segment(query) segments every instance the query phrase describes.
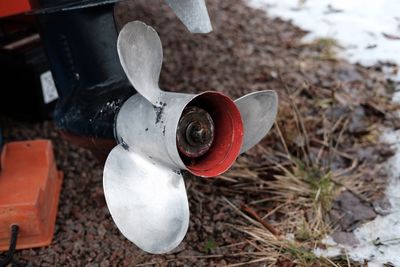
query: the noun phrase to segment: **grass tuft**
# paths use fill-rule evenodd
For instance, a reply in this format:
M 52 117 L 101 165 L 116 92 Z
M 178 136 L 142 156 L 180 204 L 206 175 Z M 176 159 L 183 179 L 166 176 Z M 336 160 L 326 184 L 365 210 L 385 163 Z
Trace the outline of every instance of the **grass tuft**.
M 328 38 L 316 38 L 311 42 L 311 46 L 316 48 L 316 50 L 320 52 L 319 57 L 318 55 L 317 59 L 322 60 L 336 60 L 337 58 L 337 51 L 340 46 L 336 39 Z

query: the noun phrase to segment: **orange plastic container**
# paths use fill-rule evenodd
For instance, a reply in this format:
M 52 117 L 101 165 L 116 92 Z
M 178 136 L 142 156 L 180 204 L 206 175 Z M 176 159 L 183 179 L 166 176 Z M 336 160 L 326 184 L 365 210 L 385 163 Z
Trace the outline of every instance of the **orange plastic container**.
M 0 0 L 0 18 L 3 17 L 20 14 L 31 10 L 31 6 L 29 2 L 29 0 Z
M 37 140 L 33 141 L 14 142 L 6 144 L 3 149 L 1 156 L 0 191 L 0 251 L 7 251 L 9 246 L 11 225 L 15 224 L 19 225 L 19 233 L 17 241 L 17 249 L 37 247 L 45 246 L 50 244 L 53 237 L 59 197 L 62 180 L 62 173 L 57 170 L 53 153 L 52 143 L 47 140 Z

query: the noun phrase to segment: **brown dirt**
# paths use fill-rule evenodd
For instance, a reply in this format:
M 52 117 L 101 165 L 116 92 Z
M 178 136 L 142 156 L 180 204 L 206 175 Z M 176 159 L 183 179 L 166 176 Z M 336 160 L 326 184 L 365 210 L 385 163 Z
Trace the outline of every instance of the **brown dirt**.
M 388 113 L 395 108 L 387 104 L 393 87 L 379 71 L 379 67 L 368 69 L 336 59 L 331 54 L 327 57 L 322 43 L 303 44 L 299 41 L 305 32 L 285 21 L 268 18 L 264 12 L 247 7 L 242 1 L 214 0 L 207 1 L 214 31 L 207 35 L 195 35 L 188 33 L 175 16 L 161 0 L 122 2 L 117 10 L 120 25 L 129 20 L 141 20 L 152 26 L 159 32 L 164 48 L 164 64 L 161 76 L 161 87 L 167 90 L 194 92 L 209 90 L 221 91 L 235 98 L 252 91 L 268 89 L 277 90 L 281 102 L 278 124 L 292 156 L 304 160 L 304 150 L 306 146 L 309 162 L 316 162 L 322 144 L 333 142 L 340 153 L 328 158 L 328 150 L 323 150 L 322 165 L 334 170 L 347 169 L 356 160 L 357 166 L 351 170 L 351 175 L 358 175 L 360 182 L 351 193 L 363 200 L 358 202 L 371 207 L 382 194 L 386 179 L 385 173 L 370 167 L 382 163 L 390 154 L 390 149 L 383 145 L 376 146 L 379 134 L 376 126 L 397 126 Z M 279 200 L 258 204 L 251 201 L 270 197 L 269 190 L 255 190 L 267 181 L 271 181 L 273 175 L 282 173 L 272 168 L 278 163 L 286 165 L 287 160 L 281 155 L 286 152 L 276 127 L 261 145 L 242 157 L 242 164 L 264 166 L 263 171 L 256 172 L 254 166 L 252 170 L 257 179 L 249 180 L 247 174 L 242 178 L 237 174 L 241 164 L 235 165 L 231 175 L 215 180 L 205 180 L 188 175 L 185 179 L 190 205 L 191 217 L 189 230 L 182 244 L 172 253 L 165 255 L 149 255 L 137 248 L 123 237 L 116 228 L 105 205 L 102 189 L 102 168 L 90 153 L 74 146 L 61 139 L 51 123 L 31 124 L 2 119 L 6 141 L 39 138 L 53 139 L 58 165 L 65 175 L 61 196 L 54 240 L 50 247 L 20 251 L 16 257 L 22 262 L 28 262 L 33 266 L 133 266 L 138 264 L 168 266 L 219 266 L 250 261 L 257 258 L 254 254 L 256 247 L 248 241 L 248 236 L 230 225 L 246 225 L 247 221 L 227 203 L 232 203 L 239 208 L 244 204 L 249 204 L 259 215 L 265 215 L 278 206 Z M 308 134 L 308 140 L 299 132 L 293 110 L 298 107 Z M 279 224 L 286 215 L 277 212 L 267 219 L 281 230 L 287 229 Z M 276 258 L 271 261 L 284 266 L 293 259 L 289 258 Z M 326 129 L 331 129 L 336 123 L 341 124 L 339 130 L 331 133 Z M 362 185 L 373 184 L 373 189 Z M 352 226 L 355 222 L 346 222 Z M 271 263 L 270 259 L 263 261 Z

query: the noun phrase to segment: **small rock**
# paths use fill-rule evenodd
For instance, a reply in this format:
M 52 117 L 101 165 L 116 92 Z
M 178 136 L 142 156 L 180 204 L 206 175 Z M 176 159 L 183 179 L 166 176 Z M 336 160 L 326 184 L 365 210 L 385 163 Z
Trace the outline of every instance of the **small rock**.
M 339 224 L 340 228 L 345 231 L 349 231 L 353 229 L 360 223 L 370 220 L 374 219 L 377 215 L 373 208 L 368 205 L 363 203 L 359 198 L 349 191 L 347 190 L 341 193 L 335 200 L 330 214 L 334 222 Z

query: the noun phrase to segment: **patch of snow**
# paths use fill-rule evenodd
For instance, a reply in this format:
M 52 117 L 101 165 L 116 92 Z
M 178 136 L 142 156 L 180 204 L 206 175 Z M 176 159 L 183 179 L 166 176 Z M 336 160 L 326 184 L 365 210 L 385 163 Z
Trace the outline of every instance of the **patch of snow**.
M 327 250 L 316 249 L 315 253 L 319 256 L 331 257 L 346 253 L 354 260 L 362 262 L 367 259 L 369 267 L 382 266 L 386 263 L 390 262 L 395 266 L 400 266 L 400 175 L 400 131 L 396 131 L 386 132 L 381 139 L 396 146 L 396 154 L 388 161 L 388 167 L 392 174 L 392 178 L 390 181 L 386 191 L 386 195 L 391 205 L 391 211 L 389 215 L 385 216 L 377 216 L 373 221 L 366 223 L 355 230 L 354 233 L 360 244 L 354 247 L 335 244 L 331 237 L 325 238 L 323 242 L 327 245 Z
M 365 65 L 371 65 L 379 61 L 388 61 L 396 63 L 400 65 L 400 40 L 396 40 L 396 36 L 400 38 L 400 0 L 247 0 L 250 6 L 258 8 L 265 9 L 270 16 L 277 17 L 293 21 L 293 23 L 301 28 L 311 32 L 305 38 L 306 41 L 312 40 L 318 37 L 328 37 L 336 39 L 345 49 L 339 52 L 347 59 L 352 62 L 358 62 Z
M 367 66 L 380 62 L 391 62 L 400 66 L 400 39 L 400 13 L 400 0 L 247 0 L 250 6 L 263 9 L 271 16 L 293 21 L 294 24 L 311 32 L 303 39 L 310 41 L 316 38 L 334 38 L 344 49 L 339 50 L 339 55 L 354 63 L 360 63 Z M 388 161 L 388 169 L 391 174 L 391 179 L 386 190 L 386 195 L 391 205 L 390 215 L 384 216 L 379 216 L 374 220 L 359 227 L 354 233 L 360 244 L 354 247 L 339 245 L 334 242 L 331 237 L 327 237 L 324 241 L 328 248 L 326 250 L 316 249 L 316 255 L 330 257 L 346 253 L 353 259 L 359 261 L 368 260 L 368 266 L 381 266 L 388 262 L 400 267 L 400 131 L 387 131 L 382 137 L 383 141 L 393 144 L 396 154 Z M 389 77 L 400 85 L 400 71 L 395 74 L 391 73 Z M 400 103 L 400 87 L 393 97 L 393 101 Z M 389 68 L 386 72 L 392 72 L 393 68 Z

